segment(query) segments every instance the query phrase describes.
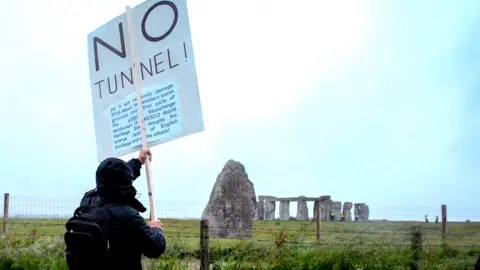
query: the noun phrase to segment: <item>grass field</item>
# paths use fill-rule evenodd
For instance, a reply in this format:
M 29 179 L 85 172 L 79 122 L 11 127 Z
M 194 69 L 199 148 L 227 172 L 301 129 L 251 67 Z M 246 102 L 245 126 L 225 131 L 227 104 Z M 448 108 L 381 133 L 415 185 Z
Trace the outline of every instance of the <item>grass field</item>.
M 253 239 L 210 239 L 211 263 L 213 269 L 391 269 L 408 269 L 413 258 L 411 227 L 421 225 L 423 236 L 423 269 L 472 269 L 480 252 L 480 223 L 448 223 L 446 240 L 442 245 L 441 225 L 432 223 L 372 221 L 368 222 L 322 222 L 321 241 L 316 243 L 316 223 L 311 221 L 255 221 Z M 4 269 L 65 269 L 62 237 L 66 220 L 25 219 L 9 219 L 8 237 L 2 237 L 1 248 L 3 249 L 0 266 Z M 198 253 L 200 224 L 200 220 L 184 220 L 164 219 L 163 223 L 168 245 L 165 255 L 156 260 L 144 260 L 147 269 L 194 269 L 198 264 Z M 21 268 L 10 268 L 15 263 Z

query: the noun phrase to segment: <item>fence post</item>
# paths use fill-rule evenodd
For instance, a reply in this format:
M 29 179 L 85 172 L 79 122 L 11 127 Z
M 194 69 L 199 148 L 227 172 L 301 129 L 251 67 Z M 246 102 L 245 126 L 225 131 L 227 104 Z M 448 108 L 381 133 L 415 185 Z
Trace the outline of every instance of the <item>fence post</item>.
M 6 236 L 8 233 L 8 228 L 9 204 L 9 193 L 5 193 L 4 196 L 4 208 L 3 225 L 3 232 Z
M 208 220 L 201 220 L 200 225 L 200 269 L 203 270 L 207 270 L 209 269 L 210 259 L 209 238 L 209 227 Z
M 442 205 L 441 207 L 442 211 L 442 221 L 441 230 L 442 238 L 442 242 L 444 242 L 446 237 L 447 213 L 446 205 Z
M 418 270 L 423 268 L 423 257 L 422 236 L 422 228 L 420 227 L 412 227 L 412 237 L 411 246 L 413 254 L 412 255 L 411 269 L 413 269 Z
M 316 226 L 317 224 L 316 231 L 316 239 L 318 243 L 320 243 L 321 231 L 321 212 L 320 197 L 317 202 L 316 217 Z

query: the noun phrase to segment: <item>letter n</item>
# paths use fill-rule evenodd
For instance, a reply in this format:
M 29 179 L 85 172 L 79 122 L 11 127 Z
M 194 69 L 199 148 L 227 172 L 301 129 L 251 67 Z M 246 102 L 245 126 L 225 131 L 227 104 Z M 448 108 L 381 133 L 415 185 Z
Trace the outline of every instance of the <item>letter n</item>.
M 119 30 L 121 46 L 121 51 L 120 51 L 113 47 L 112 46 L 101 39 L 97 37 L 93 37 L 94 49 L 95 63 L 96 71 L 100 70 L 99 69 L 98 45 L 99 44 L 103 45 L 106 48 L 117 55 L 122 58 L 126 58 L 126 51 L 124 37 L 122 23 L 119 23 Z

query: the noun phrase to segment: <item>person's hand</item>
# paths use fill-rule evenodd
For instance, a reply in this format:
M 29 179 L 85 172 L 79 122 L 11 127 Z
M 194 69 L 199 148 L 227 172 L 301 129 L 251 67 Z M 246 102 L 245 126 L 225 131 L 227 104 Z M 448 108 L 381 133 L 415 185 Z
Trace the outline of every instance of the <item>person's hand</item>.
M 147 156 L 148 156 L 150 162 L 152 159 L 152 154 L 149 148 L 144 148 L 146 149 L 142 149 L 138 157 L 138 159 L 141 163 L 142 165 L 145 164 Z
M 151 221 L 149 222 L 149 226 L 152 227 L 156 228 L 163 229 L 163 223 L 162 225 L 161 221 L 157 220 L 159 221 Z

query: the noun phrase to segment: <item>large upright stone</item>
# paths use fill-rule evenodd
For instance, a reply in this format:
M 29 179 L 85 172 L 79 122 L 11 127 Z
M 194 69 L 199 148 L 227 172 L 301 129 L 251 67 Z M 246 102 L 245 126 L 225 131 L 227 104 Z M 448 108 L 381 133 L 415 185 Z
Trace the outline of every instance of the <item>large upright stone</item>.
M 297 207 L 297 220 L 308 220 L 308 208 L 306 198 L 305 196 L 300 196 L 299 198 L 298 196 Z
M 258 196 L 257 208 L 257 212 L 256 219 L 259 220 L 264 220 L 264 200 L 265 200 L 264 196 Z
M 290 201 L 281 201 L 280 204 L 280 210 L 279 208 L 280 216 L 280 220 L 290 220 L 290 211 L 289 213 L 290 207 Z
M 360 221 L 359 210 L 360 206 L 361 207 L 359 203 L 355 203 L 354 206 L 354 220 L 356 221 Z
M 362 213 L 361 211 L 361 216 L 363 221 L 368 221 L 369 219 L 369 207 L 368 205 L 364 205 L 366 206 L 364 207 Z
M 344 202 L 343 207 L 342 213 L 343 213 L 346 222 L 347 221 L 351 221 L 352 219 L 351 213 L 351 209 L 353 206 L 354 205 L 350 202 Z
M 369 217 L 369 210 L 368 206 L 364 203 L 355 203 L 354 206 L 354 213 L 355 217 L 358 217 L 358 221 L 368 221 Z
M 331 208 L 332 204 L 332 200 L 331 199 L 327 199 L 329 200 L 321 201 L 321 220 L 330 220 Z
M 270 196 L 265 196 L 264 206 L 265 204 L 264 211 L 264 220 L 275 220 L 276 201 L 276 197 Z
M 244 166 L 239 162 L 230 159 L 226 164 L 217 178 L 212 190 L 209 201 L 202 214 L 202 219 L 209 220 L 209 234 L 211 237 L 224 238 L 251 238 L 253 229 L 253 220 L 256 214 L 256 197 L 253 183 L 249 179 Z
M 340 201 L 333 201 L 331 205 L 331 212 L 332 210 L 335 215 L 334 218 L 334 220 L 338 220 L 337 221 L 341 219 L 341 211 L 342 205 Z
M 314 201 L 314 208 L 313 219 L 317 220 L 317 210 L 319 201 L 321 203 L 327 200 L 330 200 L 331 197 L 329 195 L 319 196 L 319 200 Z M 322 220 L 323 220 L 322 217 L 323 217 L 325 213 L 322 211 L 325 211 L 321 208 L 319 209 L 323 212 L 320 213 L 321 219 Z

